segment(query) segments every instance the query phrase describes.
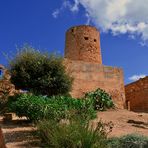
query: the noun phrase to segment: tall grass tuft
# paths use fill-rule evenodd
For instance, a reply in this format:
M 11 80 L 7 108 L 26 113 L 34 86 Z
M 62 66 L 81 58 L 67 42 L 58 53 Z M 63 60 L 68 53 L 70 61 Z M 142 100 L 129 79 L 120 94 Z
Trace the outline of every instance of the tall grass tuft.
M 85 123 L 80 120 L 75 121 L 75 120 L 68 121 L 70 120 L 68 120 L 64 122 L 61 122 L 59 123 L 52 120 L 45 120 L 39 122 L 37 128 L 38 126 L 39 133 L 43 143 L 45 143 L 44 147 L 59 148 L 107 148 L 107 144 L 106 142 L 107 136 L 106 134 L 104 125 L 100 122 L 98 124 L 96 128 L 91 127 L 88 122 L 86 123 L 85 121 Z

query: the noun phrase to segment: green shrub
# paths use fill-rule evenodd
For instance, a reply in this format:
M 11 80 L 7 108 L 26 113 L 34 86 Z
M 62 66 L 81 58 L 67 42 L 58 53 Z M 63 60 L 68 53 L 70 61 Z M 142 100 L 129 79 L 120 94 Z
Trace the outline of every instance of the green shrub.
M 143 136 L 135 134 L 131 134 L 124 136 L 120 138 L 120 141 L 119 139 L 122 148 L 128 148 L 126 147 L 131 148 L 142 148 L 146 147 L 144 148 L 148 147 L 148 137 Z
M 88 120 L 92 119 L 96 117 L 96 113 L 93 107 L 93 102 L 89 99 L 83 99 L 85 98 L 78 99 L 69 97 L 61 96 L 55 96 L 51 97 L 51 100 L 55 100 L 52 102 L 56 102 L 60 106 L 64 105 L 64 108 L 67 108 L 68 112 L 67 113 L 67 117 L 65 118 L 79 118 L 83 119 Z
M 135 134 L 128 134 L 130 135 L 126 135 L 118 138 L 112 138 L 108 139 L 108 147 L 111 148 L 147 148 L 148 146 L 148 137 L 143 136 Z
M 25 46 L 21 48 L 20 48 L 18 54 L 9 61 L 9 65 L 11 74 L 11 80 L 14 85 L 15 83 L 16 88 L 18 89 L 27 90 L 32 92 L 38 95 L 46 95 L 50 96 L 55 95 L 64 95 L 68 93 L 71 90 L 72 78 L 66 73 L 64 64 L 63 63 L 63 58 L 52 54 L 50 55 L 47 53 L 42 53 L 38 50 L 37 50 L 30 46 Z
M 109 138 L 107 141 L 108 148 L 121 148 L 120 142 L 118 137 L 112 137 L 114 138 Z
M 42 121 L 40 121 L 37 126 L 38 127 L 39 135 L 42 140 L 42 143 L 46 144 L 44 146 L 44 147 L 59 148 L 106 148 L 106 133 L 104 127 L 104 125 L 100 122 L 96 128 L 97 129 L 93 129 L 93 127 L 90 127 L 88 122 L 84 124 L 79 120 L 71 120 L 68 122 L 62 123 L 58 123 L 54 121 L 44 120 Z
M 45 118 L 48 119 L 54 119 L 59 121 L 59 120 L 67 118 L 67 119 L 72 118 L 80 117 L 86 120 L 89 120 L 95 117 L 96 115 L 96 113 L 94 109 L 93 110 L 93 105 L 91 101 L 88 99 L 76 99 L 69 97 L 61 96 L 45 97 L 41 96 L 37 96 L 30 94 L 22 94 L 15 97 L 9 99 L 9 101 L 8 105 L 9 111 L 14 112 L 20 117 L 25 116 L 29 119 L 35 121 Z
M 114 105 L 110 95 L 103 90 L 101 89 L 97 89 L 97 90 L 90 92 L 89 92 L 85 94 L 85 98 L 89 98 L 89 99 L 93 100 L 94 104 L 94 108 L 97 110 L 98 110 L 102 111 L 113 107 Z
M 15 112 L 19 117 L 26 116 L 28 119 L 33 120 L 40 120 L 38 119 L 42 118 L 44 111 L 45 111 L 46 101 L 42 96 L 37 96 L 29 94 L 22 94 L 12 97 L 10 97 L 8 103 L 8 107 L 10 112 Z

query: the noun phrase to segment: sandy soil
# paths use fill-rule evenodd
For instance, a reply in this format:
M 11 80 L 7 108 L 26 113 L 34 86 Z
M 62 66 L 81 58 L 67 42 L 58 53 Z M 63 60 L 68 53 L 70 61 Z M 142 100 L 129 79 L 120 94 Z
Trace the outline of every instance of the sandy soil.
M 6 146 L 8 148 L 36 148 L 40 147 L 38 146 L 40 142 L 37 136 L 36 135 L 36 129 L 32 124 L 28 123 L 28 121 L 24 119 L 16 118 L 14 118 L 12 122 L 3 123 L 2 118 L 1 116 L 0 119 L 0 125 L 1 125 L 5 140 Z
M 135 133 L 144 135 L 148 136 L 148 113 L 137 113 L 125 110 L 112 110 L 110 111 L 100 112 L 96 115 L 98 116 L 96 120 L 93 122 L 96 122 L 100 120 L 100 119 L 104 122 L 106 123 L 112 121 L 113 125 L 114 125 L 113 128 L 112 132 L 108 135 L 111 137 L 117 137 L 128 134 Z
M 106 123 L 112 121 L 112 122 L 114 126 L 112 131 L 109 135 L 110 137 L 119 136 L 120 136 L 132 133 L 136 133 L 148 136 L 148 113 L 138 113 L 132 112 L 125 110 L 109 110 L 111 111 L 100 112 L 99 111 L 97 115 L 98 117 L 92 122 L 95 124 L 101 119 L 102 121 Z M 0 124 L 1 124 L 4 135 L 7 148 L 35 148 L 39 147 L 39 141 L 37 137 L 33 135 L 36 129 L 32 125 L 25 122 L 21 120 L 22 121 L 13 120 L 13 122 L 8 124 L 9 123 L 6 124 L 2 123 L 2 117 L 0 117 Z

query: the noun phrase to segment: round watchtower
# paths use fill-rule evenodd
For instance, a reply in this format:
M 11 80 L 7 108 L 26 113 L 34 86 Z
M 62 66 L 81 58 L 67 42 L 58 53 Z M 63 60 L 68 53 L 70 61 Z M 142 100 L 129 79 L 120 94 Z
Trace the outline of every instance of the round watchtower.
M 98 30 L 94 27 L 89 26 L 85 25 L 81 25 L 83 26 L 76 26 L 69 29 L 66 33 L 65 51 L 65 58 L 67 58 L 71 60 L 79 60 L 87 62 L 97 63 L 102 64 L 102 59 L 100 45 L 100 34 Z

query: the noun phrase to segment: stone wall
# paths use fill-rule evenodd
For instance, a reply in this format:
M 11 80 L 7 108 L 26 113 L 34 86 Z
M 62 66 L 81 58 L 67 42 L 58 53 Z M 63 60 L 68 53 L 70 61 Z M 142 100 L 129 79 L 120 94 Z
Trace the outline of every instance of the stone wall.
M 134 111 L 141 111 L 148 112 L 148 76 L 146 77 L 141 79 L 137 81 L 132 83 L 125 86 L 126 104 L 128 109 Z
M 104 89 L 107 92 L 112 96 L 114 102 L 118 108 L 124 108 L 125 102 L 125 93 L 124 88 L 123 73 L 122 69 L 118 68 L 101 65 L 100 64 L 87 62 L 70 60 L 69 59 L 65 59 L 65 61 L 67 68 L 68 72 L 73 76 L 74 80 L 72 89 L 71 94 L 74 97 L 82 97 L 87 92 L 92 91 L 98 88 Z
M 9 72 L 4 66 L 0 65 L 0 70 L 4 72 L 2 72 L 3 74 L 3 75 L 0 79 L 0 98 L 6 98 L 4 97 L 9 96 L 13 95 L 19 91 L 15 90 L 15 86 L 10 82 L 10 79 L 11 77 Z

